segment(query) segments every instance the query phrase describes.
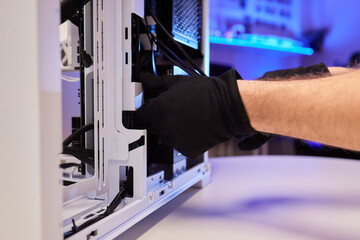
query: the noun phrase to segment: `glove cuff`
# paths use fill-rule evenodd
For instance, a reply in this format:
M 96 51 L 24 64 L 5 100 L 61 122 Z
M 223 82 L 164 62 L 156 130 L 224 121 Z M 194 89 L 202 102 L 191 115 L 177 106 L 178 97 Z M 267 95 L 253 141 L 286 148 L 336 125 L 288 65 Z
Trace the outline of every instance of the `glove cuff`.
M 232 135 L 241 135 L 246 134 L 257 133 L 257 131 L 251 126 L 249 118 L 244 105 L 238 89 L 237 80 L 242 78 L 238 72 L 233 68 L 222 75 L 218 77 L 223 80 L 226 84 L 229 91 L 230 97 L 229 111 L 231 116 L 229 118 L 229 125 L 233 126 L 237 129 Z

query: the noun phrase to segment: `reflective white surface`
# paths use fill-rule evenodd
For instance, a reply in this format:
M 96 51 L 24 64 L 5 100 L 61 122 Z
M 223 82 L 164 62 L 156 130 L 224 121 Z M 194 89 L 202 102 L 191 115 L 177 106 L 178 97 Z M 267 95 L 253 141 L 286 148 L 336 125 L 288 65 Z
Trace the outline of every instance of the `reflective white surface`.
M 345 240 L 360 239 L 360 161 L 325 158 L 289 156 L 250 156 L 246 157 L 214 158 L 210 160 L 213 167 L 212 183 L 203 189 L 190 189 L 137 224 L 116 239 L 215 239 L 316 239 Z

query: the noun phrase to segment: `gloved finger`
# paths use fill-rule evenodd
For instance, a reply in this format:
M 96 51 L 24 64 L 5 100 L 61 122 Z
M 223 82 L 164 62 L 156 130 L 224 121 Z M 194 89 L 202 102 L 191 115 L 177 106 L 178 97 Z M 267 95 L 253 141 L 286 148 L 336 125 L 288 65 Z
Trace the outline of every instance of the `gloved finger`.
M 166 91 L 177 84 L 181 82 L 190 80 L 195 77 L 190 76 L 176 75 L 165 75 L 157 77 L 147 72 L 140 72 L 138 75 L 138 79 L 143 85 L 143 87 L 146 100 L 147 99 L 156 97 L 162 93 Z
M 242 80 L 243 79 L 239 73 L 238 74 L 237 70 L 233 69 L 228 71 L 227 71 L 224 73 L 218 76 L 217 78 L 221 79 L 225 79 L 227 80 L 231 78 L 234 79 L 238 80 Z
M 258 78 L 258 80 L 262 80 L 278 78 L 285 79 L 291 78 L 297 76 L 302 76 L 302 78 L 307 76 L 310 78 L 314 76 L 314 75 L 319 76 L 324 76 L 331 75 L 329 70 L 325 64 L 321 63 L 318 64 L 309 66 L 310 67 L 305 67 L 301 66 L 297 68 L 288 69 L 273 71 L 265 73 L 262 77 Z
M 152 99 L 147 101 L 136 111 L 131 111 L 123 112 L 123 123 L 126 128 L 131 129 L 145 129 L 149 128 L 150 125 L 152 120 L 156 104 L 156 99 Z
M 267 142 L 268 141 L 274 136 L 273 134 L 261 133 L 257 133 L 252 135 L 251 135 L 240 141 L 238 145 L 239 148 L 244 151 L 251 151 L 257 149 Z

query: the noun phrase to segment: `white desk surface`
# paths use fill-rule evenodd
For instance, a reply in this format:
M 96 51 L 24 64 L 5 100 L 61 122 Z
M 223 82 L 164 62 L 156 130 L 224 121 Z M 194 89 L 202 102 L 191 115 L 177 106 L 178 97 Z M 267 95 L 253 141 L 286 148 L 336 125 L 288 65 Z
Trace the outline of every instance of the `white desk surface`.
M 360 161 L 325 158 L 289 156 L 251 156 L 247 157 L 213 158 L 209 160 L 212 164 L 212 183 L 203 189 L 190 189 L 185 192 L 128 230 L 117 239 L 167 240 L 188 239 L 212 239 L 216 240 L 235 239 L 258 239 L 295 240 L 315 239 L 338 240 L 360 240 Z

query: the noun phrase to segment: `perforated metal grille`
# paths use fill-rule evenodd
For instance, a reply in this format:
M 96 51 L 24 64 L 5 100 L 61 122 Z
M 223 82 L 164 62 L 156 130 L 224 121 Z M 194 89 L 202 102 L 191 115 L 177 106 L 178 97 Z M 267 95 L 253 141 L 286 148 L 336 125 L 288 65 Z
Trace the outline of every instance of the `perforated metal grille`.
M 182 36 L 187 39 L 185 41 L 196 43 L 198 42 L 201 36 L 201 2 L 198 0 L 173 0 L 173 11 L 174 16 L 173 21 L 173 34 Z

